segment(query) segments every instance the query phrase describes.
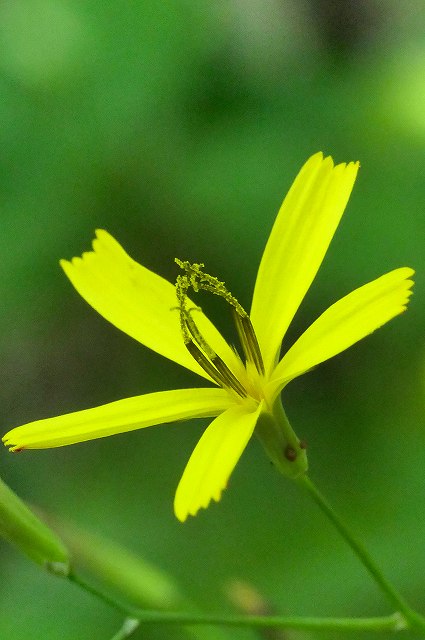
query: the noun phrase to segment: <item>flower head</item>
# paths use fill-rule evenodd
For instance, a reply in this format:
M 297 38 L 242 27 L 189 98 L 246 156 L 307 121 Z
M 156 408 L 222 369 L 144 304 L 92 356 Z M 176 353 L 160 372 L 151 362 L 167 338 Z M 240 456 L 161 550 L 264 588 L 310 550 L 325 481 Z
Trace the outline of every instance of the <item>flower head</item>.
M 208 386 L 152 393 L 122 400 L 98 407 L 31 423 L 11 430 L 2 440 L 12 451 L 61 446 L 173 421 L 198 417 L 213 417 L 191 456 L 178 486 L 174 504 L 176 516 L 182 521 L 210 503 L 211 499 L 219 500 L 232 472 L 254 431 L 277 468 L 288 477 L 296 477 L 307 470 L 306 452 L 287 420 L 280 401 L 280 392 L 290 381 L 347 348 L 405 310 L 411 291 L 413 270 L 409 268 L 396 269 L 357 289 L 334 304 L 309 327 L 281 359 L 280 352 L 283 337 L 320 266 L 346 206 L 357 175 L 358 163 L 334 165 L 332 159 L 317 152 L 305 163 L 284 200 L 268 240 L 258 271 L 250 314 L 246 312 L 222 282 L 205 272 L 203 265 L 176 260 L 182 270 L 176 286 L 132 260 L 106 230 L 97 230 L 92 250 L 69 262 L 62 259 L 61 265 L 77 291 L 89 304 L 114 325 L 151 349 L 198 374 L 208 382 Z M 187 296 L 191 289 L 195 292 L 202 289 L 223 297 L 232 309 L 242 346 L 243 358 L 230 346 L 202 311 Z

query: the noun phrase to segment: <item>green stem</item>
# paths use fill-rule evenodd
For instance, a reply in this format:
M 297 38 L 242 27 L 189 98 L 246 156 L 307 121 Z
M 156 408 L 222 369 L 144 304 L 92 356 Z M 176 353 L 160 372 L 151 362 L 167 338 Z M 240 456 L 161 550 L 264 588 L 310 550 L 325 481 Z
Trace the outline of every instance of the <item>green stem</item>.
M 219 625 L 231 627 L 270 628 L 279 628 L 330 631 L 399 631 L 407 629 L 406 620 L 398 613 L 387 616 L 366 618 L 328 618 L 312 617 L 254 616 L 250 615 L 238 616 L 227 616 L 208 614 L 148 610 L 136 608 L 120 603 L 87 582 L 81 576 L 71 573 L 69 579 L 127 616 L 133 621 L 137 621 L 141 624 L 180 625 L 184 626 L 203 625 Z M 113 640 L 127 637 L 118 635 Z
M 307 475 L 303 475 L 298 478 L 298 483 L 304 487 L 308 491 L 315 502 L 329 519 L 373 578 L 392 605 L 400 612 L 407 622 L 409 627 L 414 627 L 425 632 L 425 618 L 411 608 L 403 597 L 395 588 L 384 575 L 361 542 L 358 541 L 349 528 L 340 518 L 336 513 L 331 505 L 313 483 Z
M 404 630 L 405 626 L 399 616 L 394 614 L 390 616 L 371 618 L 327 618 L 305 617 L 255 616 L 224 616 L 204 614 L 193 614 L 177 612 L 142 611 L 139 620 L 141 624 L 152 623 L 156 624 L 187 625 L 219 625 L 235 627 L 268 628 L 279 627 L 289 629 L 295 629 L 329 631 L 391 631 Z

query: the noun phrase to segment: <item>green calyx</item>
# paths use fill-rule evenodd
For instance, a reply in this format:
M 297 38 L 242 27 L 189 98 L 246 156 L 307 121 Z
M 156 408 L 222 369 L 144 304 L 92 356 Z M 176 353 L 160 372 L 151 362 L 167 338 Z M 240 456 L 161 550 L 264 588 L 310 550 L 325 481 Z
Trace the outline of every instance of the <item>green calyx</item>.
M 277 398 L 274 404 L 271 412 L 262 412 L 256 426 L 255 432 L 270 459 L 278 471 L 287 477 L 294 479 L 307 472 L 308 466 L 305 443 L 297 437 L 290 424 L 283 409 L 280 398 Z

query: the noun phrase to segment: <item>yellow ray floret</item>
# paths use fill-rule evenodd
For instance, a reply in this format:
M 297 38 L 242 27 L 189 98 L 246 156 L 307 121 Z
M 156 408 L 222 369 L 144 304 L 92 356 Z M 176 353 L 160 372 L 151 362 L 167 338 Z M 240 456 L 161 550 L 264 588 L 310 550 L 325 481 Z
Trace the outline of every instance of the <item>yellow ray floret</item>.
M 182 340 L 179 317 L 176 307 L 176 294 L 174 285 L 157 274 L 134 261 L 108 232 L 98 229 L 93 244 L 93 250 L 71 260 L 61 260 L 60 264 L 76 290 L 94 309 L 115 326 L 149 348 L 208 379 L 210 378 L 188 353 Z M 230 359 L 234 358 L 234 353 L 212 323 L 199 311 L 197 319 L 204 333 L 215 346 L 217 352 Z
M 262 407 L 260 405 L 250 413 L 245 406 L 235 406 L 230 408 L 215 419 L 205 431 L 191 455 L 177 489 L 174 504 L 175 514 L 180 521 L 184 521 L 188 515 L 195 515 L 200 508 L 206 508 L 212 499 L 219 501 L 231 474 L 253 433 Z
M 101 406 L 33 422 L 13 429 L 3 437 L 3 443 L 14 451 L 25 449 L 50 448 L 67 445 L 147 427 L 194 417 L 214 417 L 231 406 L 231 399 L 223 389 L 209 388 L 195 388 L 157 392 L 120 400 Z
M 288 352 L 284 356 L 274 371 L 271 383 L 278 391 L 291 380 L 324 361 L 342 352 L 393 318 L 406 310 L 412 291 L 414 270 L 407 268 L 399 268 L 384 275 L 352 292 L 327 309 L 302 335 Z
M 331 157 L 323 158 L 323 154 L 319 153 L 312 156 L 305 164 L 299 173 L 283 202 L 269 237 L 259 268 L 252 301 L 251 317 L 261 347 L 266 370 L 270 372 L 279 353 L 282 339 L 290 323 L 312 282 L 321 264 L 341 218 L 352 190 L 358 172 L 359 162 L 343 163 L 335 166 Z

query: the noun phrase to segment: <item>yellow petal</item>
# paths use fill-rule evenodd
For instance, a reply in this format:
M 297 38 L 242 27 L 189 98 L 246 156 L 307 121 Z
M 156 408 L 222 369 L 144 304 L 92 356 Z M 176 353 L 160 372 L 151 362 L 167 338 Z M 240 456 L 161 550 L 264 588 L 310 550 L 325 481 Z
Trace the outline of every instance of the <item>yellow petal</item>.
M 214 420 L 205 431 L 194 450 L 185 469 L 177 489 L 174 504 L 175 516 L 182 522 L 190 515 L 195 515 L 201 507 L 206 508 L 212 499 L 219 501 L 223 490 L 226 486 L 229 478 L 253 432 L 261 410 L 261 404 L 252 412 L 253 407 L 243 404 L 230 408 Z
M 224 390 L 215 388 L 197 388 L 157 392 L 116 401 L 102 406 L 33 422 L 13 429 L 3 437 L 3 443 L 13 451 L 24 449 L 51 448 L 67 445 L 169 422 L 196 417 L 213 417 L 225 410 L 233 403 L 230 397 Z
M 335 167 L 331 157 L 323 158 L 322 152 L 312 156 L 302 168 L 284 200 L 272 230 L 263 255 L 259 269 L 252 303 L 251 318 L 262 352 L 267 373 L 275 366 L 283 337 L 292 319 L 311 284 L 320 266 L 343 213 L 352 190 L 358 169 L 358 163 L 340 164 Z
M 276 368 L 270 383 L 277 393 L 286 383 L 320 363 L 343 351 L 405 310 L 410 296 L 413 281 L 409 279 L 415 272 L 407 267 L 394 270 L 357 289 L 334 304 L 326 311 L 307 329 L 286 354 Z
M 151 349 L 208 379 L 210 378 L 191 356 L 184 345 L 180 324 L 175 288 L 170 282 L 134 261 L 111 235 L 103 230 L 97 230 L 92 251 L 75 258 L 71 261 L 61 260 L 61 266 L 77 291 L 94 309 L 115 326 Z M 230 366 L 235 366 L 235 355 L 220 334 L 202 312 L 197 312 L 195 319 L 203 336 L 210 345 Z

